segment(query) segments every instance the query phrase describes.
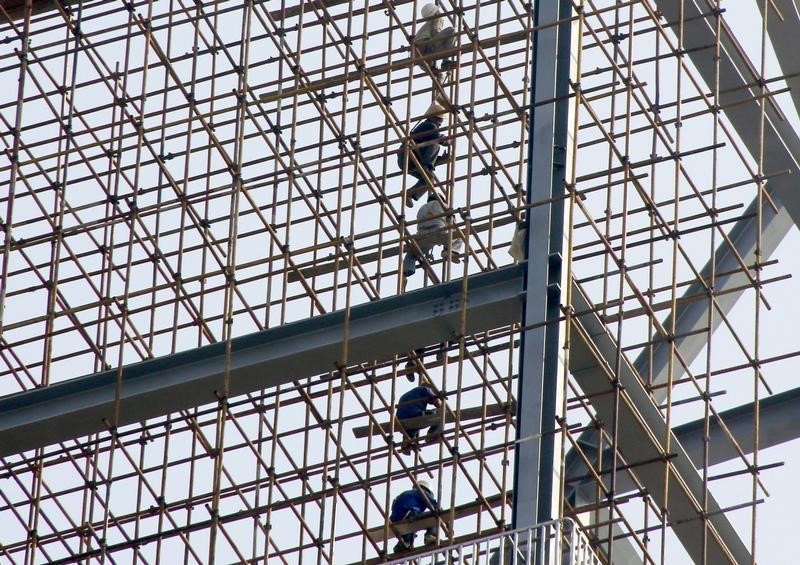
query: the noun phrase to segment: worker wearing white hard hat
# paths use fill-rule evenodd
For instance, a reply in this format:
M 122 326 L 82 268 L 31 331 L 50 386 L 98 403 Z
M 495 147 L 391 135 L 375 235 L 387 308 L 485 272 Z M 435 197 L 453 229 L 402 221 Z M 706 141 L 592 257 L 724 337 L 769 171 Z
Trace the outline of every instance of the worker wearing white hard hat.
M 426 480 L 418 480 L 415 488 L 403 492 L 394 499 L 391 509 L 390 518 L 391 522 L 406 521 L 412 521 L 426 514 L 441 511 L 438 503 Z M 398 542 L 394 548 L 395 553 L 413 548 L 416 532 L 411 532 L 399 536 Z M 426 529 L 424 539 L 425 545 L 434 545 L 438 540 L 438 524 Z
M 439 11 L 438 7 L 432 3 L 428 3 L 423 5 L 420 12 L 423 18 L 430 18 L 434 16 L 438 15 Z
M 420 15 L 424 21 L 415 34 L 412 42 L 420 55 L 424 56 L 432 54 L 455 47 L 455 32 L 452 26 L 444 27 L 444 19 L 440 15 L 439 7 L 432 3 L 428 3 L 421 8 Z M 442 57 L 426 58 L 432 70 L 437 71 L 436 61 Z M 448 70 L 454 66 L 454 62 L 448 59 L 442 62 L 442 70 Z

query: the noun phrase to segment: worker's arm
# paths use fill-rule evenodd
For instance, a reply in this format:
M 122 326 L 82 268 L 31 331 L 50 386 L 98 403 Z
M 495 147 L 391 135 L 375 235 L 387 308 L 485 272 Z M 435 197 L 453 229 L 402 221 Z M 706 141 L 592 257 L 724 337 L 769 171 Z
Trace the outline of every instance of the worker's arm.
M 437 408 L 441 408 L 443 404 L 443 401 L 441 397 L 435 393 L 432 389 L 428 388 L 428 394 L 426 399 L 427 403 L 432 405 Z

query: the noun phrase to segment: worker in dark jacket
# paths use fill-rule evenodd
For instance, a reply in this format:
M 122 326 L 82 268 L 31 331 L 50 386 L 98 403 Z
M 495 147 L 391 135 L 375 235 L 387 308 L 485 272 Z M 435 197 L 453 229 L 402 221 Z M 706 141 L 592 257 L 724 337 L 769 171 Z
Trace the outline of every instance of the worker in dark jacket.
M 442 405 L 441 401 L 434 391 L 429 387 L 425 385 L 421 385 L 414 388 L 401 395 L 397 404 L 396 417 L 401 420 L 418 417 L 419 416 L 436 414 Z M 411 450 L 411 446 L 413 442 L 419 435 L 421 428 L 411 428 L 405 427 L 406 435 L 401 446 L 401 451 L 405 454 L 409 454 Z M 428 438 L 433 439 L 441 430 L 439 423 L 435 423 L 428 429 Z M 428 409 L 428 405 L 434 406 L 434 409 Z
M 410 137 L 416 146 L 413 150 L 413 154 L 416 158 L 417 162 L 412 159 L 408 150 L 408 145 L 404 144 L 398 152 L 398 166 L 403 171 L 407 165 L 408 174 L 417 179 L 417 183 L 406 190 L 406 206 L 411 207 L 427 190 L 425 175 L 432 179 L 434 178 L 434 169 L 436 165 L 447 161 L 449 155 L 438 156 L 442 146 L 448 146 L 449 142 L 441 132 L 441 129 L 446 111 L 442 106 L 434 103 L 427 109 L 424 120 L 415 126 L 410 133 Z
M 396 497 L 392 504 L 390 518 L 392 522 L 415 519 L 426 513 L 436 512 L 441 510 L 428 482 L 424 480 L 418 480 L 415 488 L 405 491 Z M 394 548 L 395 552 L 402 551 L 413 547 L 416 532 L 411 532 L 400 536 Z M 431 545 L 436 543 L 438 539 L 438 524 L 427 528 L 424 537 L 424 545 Z

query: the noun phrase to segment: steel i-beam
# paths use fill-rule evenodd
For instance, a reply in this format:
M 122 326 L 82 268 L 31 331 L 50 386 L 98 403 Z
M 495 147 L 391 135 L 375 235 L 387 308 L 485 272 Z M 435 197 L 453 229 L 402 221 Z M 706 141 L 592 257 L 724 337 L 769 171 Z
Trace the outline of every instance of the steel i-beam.
M 337 370 L 342 361 L 343 337 L 348 334 L 348 365 L 388 359 L 400 352 L 453 338 L 460 327 L 463 281 L 459 280 L 353 307 L 345 329 L 345 312 L 339 311 L 232 339 L 229 380 L 231 396 L 238 395 Z M 55 384 L 48 387 L 0 398 L 0 457 L 107 430 L 114 423 L 119 426 L 218 401 L 225 377 L 225 343 L 216 344 L 122 367 L 119 385 L 119 420 L 114 422 L 118 370 L 111 370 Z M 470 334 L 506 326 L 520 320 L 522 267 L 510 267 L 470 277 L 466 299 L 466 332 Z

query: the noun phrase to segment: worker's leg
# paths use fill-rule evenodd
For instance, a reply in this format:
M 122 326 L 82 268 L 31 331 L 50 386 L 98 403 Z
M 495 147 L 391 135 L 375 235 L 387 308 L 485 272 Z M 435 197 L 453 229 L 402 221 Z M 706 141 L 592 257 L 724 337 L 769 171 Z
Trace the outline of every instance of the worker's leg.
M 434 247 L 438 245 L 442 246 L 441 258 L 450 260 L 456 263 L 460 263 L 460 252 L 463 246 L 463 242 L 452 229 L 442 227 L 435 230 L 426 235 L 427 241 L 427 246 L 426 253 Z
M 409 175 L 416 181 L 415 184 L 407 188 L 407 192 L 416 192 L 420 187 L 424 188 L 427 184 L 423 175 L 412 161 L 411 163 L 410 161 L 408 171 Z
M 410 277 L 415 273 L 416 269 L 417 260 L 425 258 L 432 259 L 431 251 L 437 243 L 437 234 L 421 228 L 414 237 L 416 248 L 413 243 L 409 242 L 403 264 L 403 272 L 405 277 Z
M 441 437 L 442 432 L 441 419 L 441 409 L 433 409 L 425 411 L 428 415 L 437 415 L 437 422 L 429 427 L 425 440 L 430 443 L 431 442 L 438 441 Z
M 416 442 L 419 435 L 420 429 L 407 429 L 400 448 L 401 452 L 406 455 L 410 454 L 413 446 Z
M 409 165 L 409 173 L 417 178 L 418 182 L 406 190 L 406 203 L 408 207 L 413 206 L 413 201 L 419 200 L 428 190 L 429 187 L 432 188 L 432 184 L 435 180 L 434 169 L 437 163 L 437 159 L 440 151 L 439 143 L 435 143 L 430 145 L 425 145 L 415 150 L 415 154 L 419 163 L 425 174 L 411 162 Z M 429 182 L 425 177 L 429 178 Z M 412 164 L 414 166 L 412 171 Z
M 425 545 L 432 545 L 437 543 L 438 539 L 438 524 L 431 527 L 426 530 L 424 537 L 424 541 Z
M 410 534 L 405 534 L 399 537 L 398 540 L 393 549 L 394 552 L 401 552 L 413 548 L 415 533 L 408 533 Z
M 438 229 L 431 230 L 422 228 L 423 229 L 418 229 L 415 240 L 420 251 L 423 257 L 429 261 L 434 259 L 432 252 L 433 248 L 437 245 Z
M 413 250 L 409 249 L 406 253 L 404 257 L 403 264 L 403 273 L 405 277 L 410 277 L 415 273 L 416 269 L 417 258 Z
M 453 48 L 456 42 L 455 33 L 453 27 L 449 27 L 442 30 L 429 40 L 416 45 L 418 51 L 421 56 L 425 57 L 436 54 L 441 51 Z M 452 55 L 445 57 L 440 56 L 432 58 L 427 58 L 427 65 L 431 70 L 436 81 L 443 83 L 444 78 L 456 67 L 456 61 L 452 59 Z M 421 68 L 426 69 L 426 63 L 418 63 Z M 440 66 L 438 64 L 438 59 L 443 59 Z
M 442 259 L 448 259 L 455 263 L 460 263 L 461 259 L 461 252 L 463 245 L 463 241 L 458 237 L 456 232 L 453 231 L 452 238 L 449 231 L 442 232 L 440 239 L 440 243 L 443 247 L 441 254 Z
M 394 546 L 394 551 L 397 552 L 412 548 L 414 544 L 414 540 L 416 536 L 416 532 L 411 532 L 398 537 L 398 543 Z M 413 520 L 417 518 L 421 513 L 410 511 L 404 516 L 403 520 Z
M 435 53 L 435 50 L 431 40 L 426 40 L 418 43 L 414 43 L 420 57 L 426 57 Z M 431 58 L 432 59 L 426 59 L 426 62 L 418 61 L 417 65 L 424 70 L 428 66 L 435 73 L 439 72 L 436 64 L 436 60 Z
M 414 202 L 418 200 L 427 192 L 429 184 L 421 172 L 416 167 L 412 168 L 413 162 L 409 166 L 409 174 L 418 180 L 416 183 L 406 189 L 406 207 L 413 207 Z M 433 167 L 424 167 L 427 174 L 430 179 L 433 179 Z
M 406 369 L 409 371 L 406 375 L 407 380 L 412 382 L 416 379 L 413 370 L 415 364 L 413 359 L 410 357 L 406 364 Z M 425 347 L 414 349 L 414 351 L 421 365 L 424 361 Z M 416 259 L 414 262 L 416 263 Z
M 401 171 L 407 170 L 408 174 L 415 179 L 416 183 L 406 189 L 406 206 L 413 207 L 414 201 L 420 197 L 415 195 L 424 193 L 426 185 L 424 178 L 417 168 L 416 164 L 409 154 L 407 150 L 397 152 L 397 162 L 398 166 Z

